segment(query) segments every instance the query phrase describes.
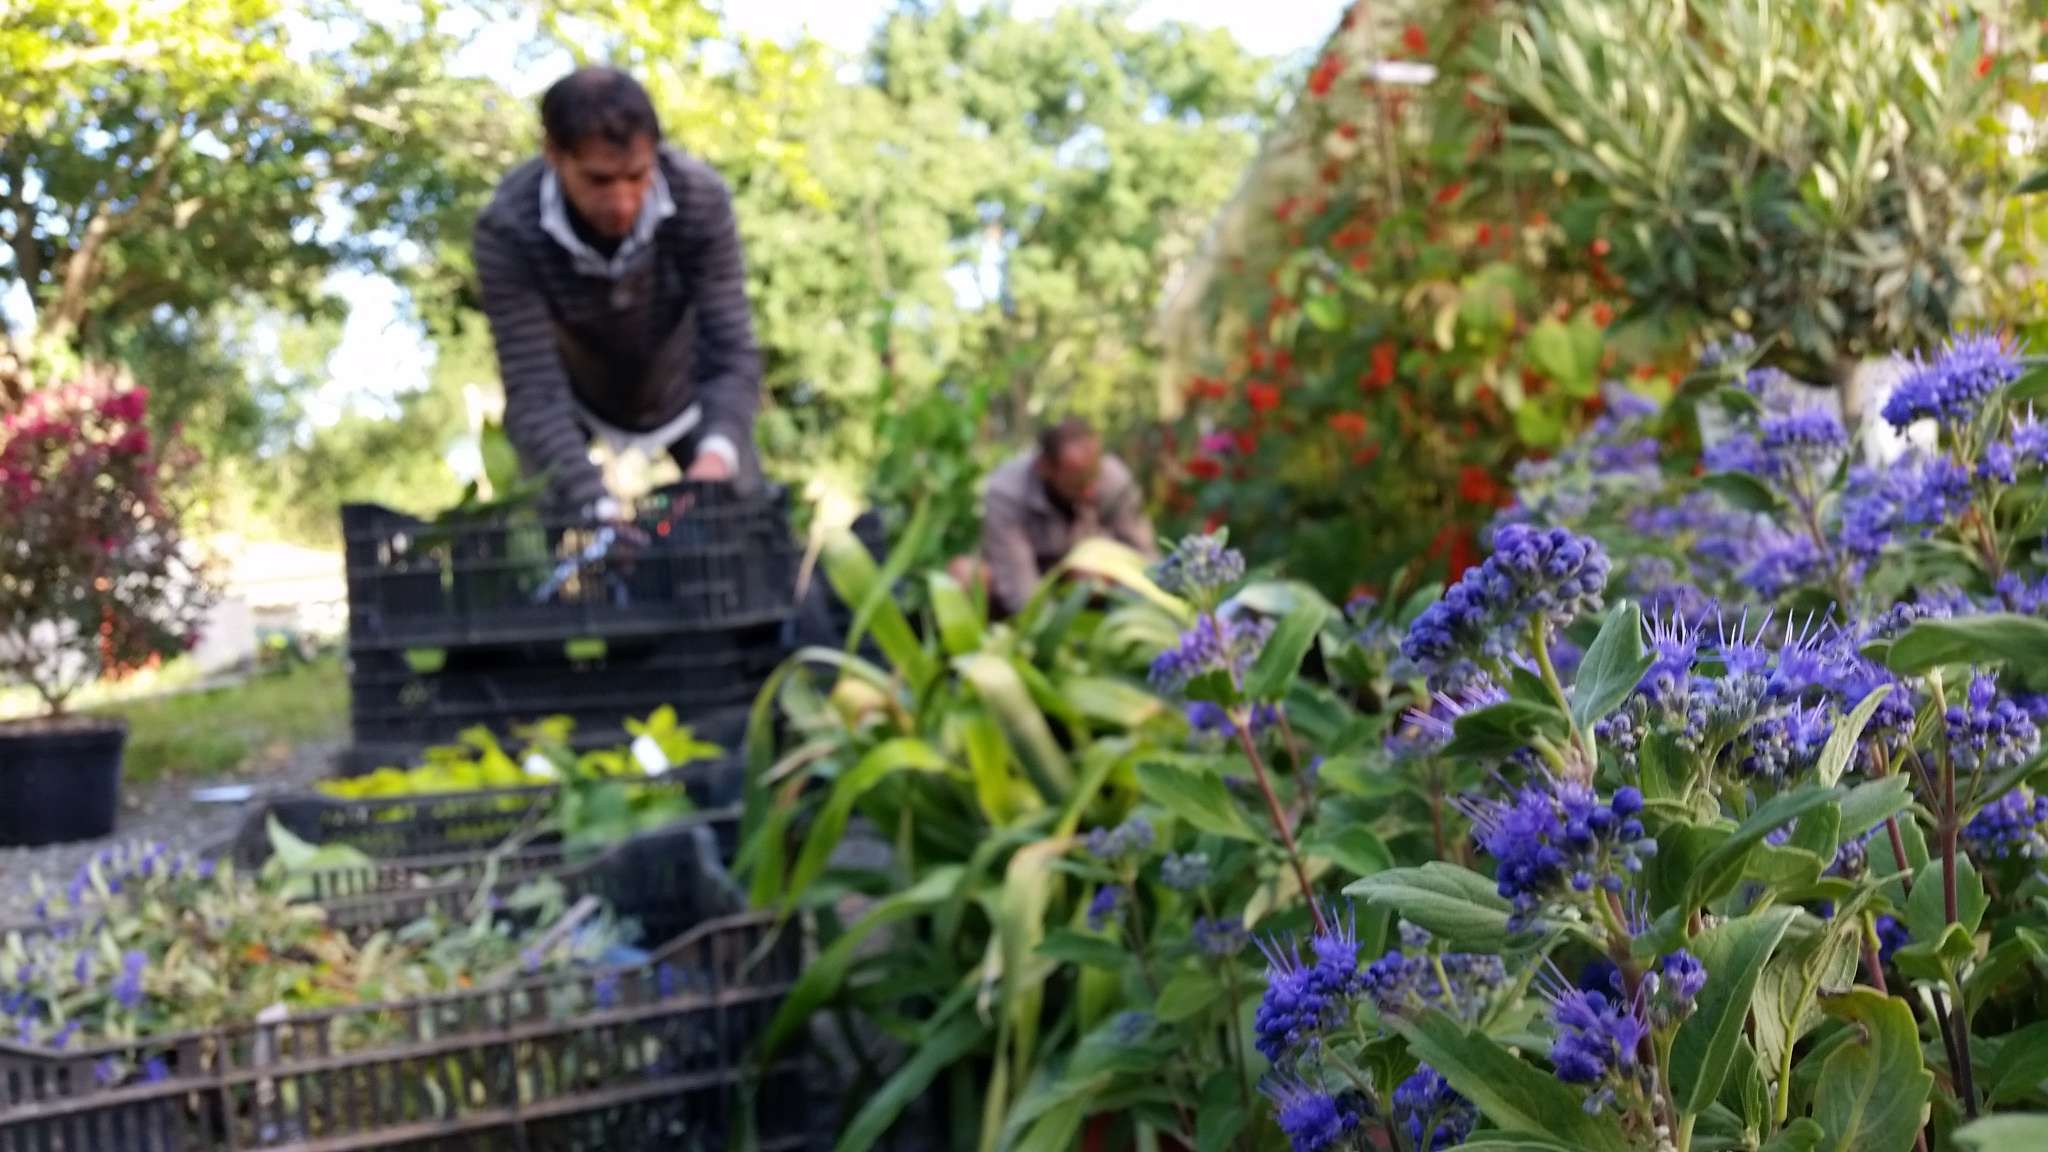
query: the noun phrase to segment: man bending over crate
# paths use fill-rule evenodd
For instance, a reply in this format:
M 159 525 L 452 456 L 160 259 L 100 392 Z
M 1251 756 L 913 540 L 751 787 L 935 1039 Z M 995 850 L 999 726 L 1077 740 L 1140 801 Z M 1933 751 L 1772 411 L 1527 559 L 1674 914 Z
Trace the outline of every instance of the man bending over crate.
M 1102 450 L 1100 438 L 1087 422 L 1071 418 L 1044 428 L 1034 447 L 992 472 L 984 493 L 982 551 L 992 608 L 1002 616 L 1014 615 L 1028 602 L 1043 574 L 1059 564 L 1082 540 L 1101 535 L 1118 541 L 1150 558 L 1156 555 L 1154 531 L 1146 515 L 1141 492 L 1127 466 Z
M 505 428 L 528 475 L 545 475 L 559 505 L 608 518 L 614 504 L 588 451 L 592 438 L 603 438 L 614 450 L 668 451 L 692 480 L 757 484 L 761 475 L 752 435 L 759 404 L 759 363 L 745 290 L 741 248 L 728 189 L 713 169 L 665 144 L 647 91 L 621 71 L 582 68 L 549 87 L 541 102 L 545 150 L 506 175 L 474 228 L 474 254 L 483 306 L 494 340 L 505 391 Z

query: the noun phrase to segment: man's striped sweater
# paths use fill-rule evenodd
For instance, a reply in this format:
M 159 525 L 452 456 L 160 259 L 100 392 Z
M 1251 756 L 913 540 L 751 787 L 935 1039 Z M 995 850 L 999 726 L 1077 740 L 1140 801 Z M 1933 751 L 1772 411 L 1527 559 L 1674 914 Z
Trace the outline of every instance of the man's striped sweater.
M 760 370 L 745 288 L 742 254 L 728 188 L 710 167 L 666 147 L 658 151 L 660 170 L 676 209 L 654 227 L 653 242 L 631 253 L 611 275 L 583 265 L 543 227 L 541 205 L 546 163 L 537 157 L 510 172 L 473 229 L 475 265 L 505 387 L 505 429 L 528 473 L 550 475 L 553 494 L 571 508 L 586 505 L 605 495 L 600 473 L 592 463 L 577 404 L 606 423 L 632 432 L 659 428 L 693 404 L 701 406 L 701 440 L 723 437 L 745 455 L 753 451 L 753 426 L 759 406 Z

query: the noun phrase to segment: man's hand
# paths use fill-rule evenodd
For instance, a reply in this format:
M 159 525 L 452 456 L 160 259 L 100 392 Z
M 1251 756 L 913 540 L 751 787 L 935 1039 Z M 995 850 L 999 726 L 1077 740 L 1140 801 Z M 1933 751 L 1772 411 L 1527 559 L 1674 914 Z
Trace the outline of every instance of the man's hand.
M 717 482 L 731 480 L 734 475 L 734 469 L 724 456 L 713 452 L 699 452 L 685 473 L 685 480 Z

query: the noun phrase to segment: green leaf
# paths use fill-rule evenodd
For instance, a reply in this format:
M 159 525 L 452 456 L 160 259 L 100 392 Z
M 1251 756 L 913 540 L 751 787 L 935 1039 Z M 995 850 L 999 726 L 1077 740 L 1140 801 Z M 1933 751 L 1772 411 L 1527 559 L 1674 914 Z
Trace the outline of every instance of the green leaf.
M 1401 868 L 1368 876 L 1345 887 L 1344 894 L 1365 899 L 1371 906 L 1389 909 L 1453 945 L 1476 951 L 1496 949 L 1510 938 L 1507 928 L 1512 906 L 1498 895 L 1494 882 L 1472 871 L 1442 862 L 1432 862 L 1417 868 Z
M 983 622 L 981 612 L 963 588 L 945 572 L 934 572 L 927 575 L 927 595 L 942 646 L 946 654 L 955 656 L 979 650 L 983 643 Z
M 1945 620 L 1927 620 L 1916 623 L 1894 641 L 1887 656 L 1888 667 L 1903 675 L 1914 675 L 1947 665 L 2004 663 L 2030 677 L 2048 669 L 2048 620 L 2002 613 Z
M 1249 698 L 1263 703 L 1283 699 L 1299 670 L 1302 660 L 1311 648 L 1327 619 L 1326 611 L 1316 603 L 1304 602 L 1279 620 L 1272 634 L 1260 652 L 1246 678 L 1245 691 Z
M 1611 612 L 1583 658 L 1571 694 L 1572 718 L 1581 731 L 1590 731 L 1595 722 L 1607 716 L 1632 693 L 1653 662 L 1644 645 L 1641 611 L 1634 603 L 1622 602 Z
M 1248 1091 L 1235 1067 L 1227 1067 L 1211 1074 L 1203 1085 L 1200 1106 L 1196 1118 L 1197 1152 L 1227 1152 L 1250 1119 L 1245 1110 L 1245 1099 Z
M 1539 736 L 1561 741 L 1568 737 L 1569 723 L 1565 714 L 1554 707 L 1511 699 L 1461 715 L 1454 724 L 1452 739 L 1443 750 L 1443 756 L 1452 759 L 1485 759 L 1506 756 L 1531 745 Z
M 1838 782 L 1855 754 L 1857 744 L 1875 711 L 1891 690 L 1891 685 L 1880 685 L 1869 693 L 1844 720 L 1838 723 L 1823 749 L 1817 768 L 1817 774 L 1821 783 L 1832 786 Z
M 1980 1007 L 2048 959 L 2037 941 L 2026 936 L 2017 934 L 1989 949 L 1983 960 L 1972 967 L 1963 982 L 1967 1018 L 1973 1016 Z
M 1986 1079 L 1990 1087 L 1990 1102 L 1995 1106 L 2041 1096 L 2041 1085 L 2048 1080 L 2048 1021 L 2033 1023 L 2002 1038 Z
M 1383 799 L 1407 793 L 1412 786 L 1409 780 L 1399 774 L 1377 768 L 1380 761 L 1360 756 L 1337 756 L 1325 760 L 1317 775 L 1320 782 L 1327 787 L 1346 794 L 1372 800 Z
M 1814 1121 L 1803 1116 L 1793 1120 L 1764 1145 L 1761 1152 L 1815 1152 L 1826 1138 L 1826 1132 Z
M 1092 536 L 1075 545 L 1065 558 L 1044 577 L 1024 610 L 1017 617 L 1020 629 L 1028 631 L 1044 610 L 1047 602 L 1055 600 L 1065 578 L 1072 573 L 1080 573 L 1108 580 L 1166 611 L 1177 620 L 1184 621 L 1189 618 L 1189 608 L 1184 602 L 1159 588 L 1150 575 L 1150 563 L 1144 556 L 1118 541 L 1103 536 Z
M 1546 318 L 1529 330 L 1524 341 L 1524 350 L 1532 364 L 1567 392 L 1576 395 L 1583 395 L 1588 384 L 1594 381 L 1598 371 L 1599 354 L 1598 347 L 1588 350 L 1583 339 L 1576 337 L 1571 327 L 1554 318 Z
M 1162 761 L 1141 762 L 1136 769 L 1140 791 L 1148 799 L 1161 805 L 1202 830 L 1244 841 L 1262 843 L 1265 839 L 1252 828 L 1218 776 L 1195 771 Z
M 1832 1052 L 1824 1063 L 1812 1116 L 1826 1134 L 1817 1152 L 1904 1152 L 1914 1144 L 1934 1078 L 1923 1066 L 1918 1031 L 1907 1003 L 1861 987 L 1823 998 L 1823 1011 L 1851 1026 L 1856 1038 Z
M 1302 303 L 1303 312 L 1313 326 L 1325 332 L 1336 332 L 1344 323 L 1344 303 L 1338 294 L 1326 292 L 1309 296 Z
M 2036 194 L 2048 190 L 2048 168 L 2031 174 L 2018 185 L 2015 190 L 2015 195 L 2027 195 Z
M 1154 1013 L 1161 1022 L 1171 1024 L 1190 1019 L 1213 1007 L 1220 1005 L 1228 1006 L 1228 999 L 1223 986 L 1212 973 L 1201 970 L 1190 970 L 1174 975 L 1160 991 Z
M 1908 931 L 1916 942 L 1931 942 L 1940 939 L 1947 924 L 1943 863 L 1937 857 L 1916 871 L 1912 891 L 1907 900 L 1904 916 Z M 1974 934 L 1979 927 L 1988 902 L 1983 884 L 1968 856 L 1958 853 L 1956 864 L 1957 922 L 1969 934 Z
M 1840 815 L 1839 839 L 1846 841 L 1882 824 L 1886 819 L 1904 811 L 1911 803 L 1910 787 L 1911 778 L 1903 774 L 1895 774 L 1861 784 L 1850 790 L 1839 805 Z M 1873 852 L 1883 850 L 1888 856 L 1889 848 L 1887 840 L 1882 848 L 1872 847 Z
M 849 653 L 863 635 L 870 633 L 888 661 L 915 685 L 927 683 L 936 669 L 890 592 L 896 573 L 886 573 L 876 566 L 871 552 L 849 529 L 826 534 L 818 557 L 826 578 L 843 603 L 856 607 L 855 620 L 847 639 Z M 907 564 L 908 538 L 889 559 L 891 568 Z M 928 506 L 920 505 L 919 514 L 923 515 Z
M 1700 483 L 1702 487 L 1720 496 L 1740 510 L 1774 515 L 1779 509 L 1779 499 L 1768 486 L 1755 477 L 1745 473 L 1724 472 L 1710 474 L 1701 478 Z
M 1168 712 L 1166 706 L 1157 696 L 1125 680 L 1109 677 L 1082 676 L 1059 682 L 1059 692 L 1081 716 L 1103 726 L 1126 731 L 1137 728 Z
M 2048 365 L 2038 365 L 2025 371 L 2020 378 L 2006 389 L 2005 397 L 2008 402 L 2016 407 L 2048 400 Z
M 881 1139 L 909 1104 L 925 1095 L 935 1077 L 972 1053 L 984 1041 L 988 1029 L 974 1012 L 959 1013 L 933 1035 L 922 1037 L 910 1059 L 870 1098 L 840 1136 L 834 1152 L 865 1152 Z
M 2022 1152 L 2027 1149 L 2048 1148 L 2048 1115 L 2032 1114 L 2012 1114 L 1980 1118 L 1955 1131 L 1953 1139 L 1957 1147 L 1967 1152 Z
M 1708 853 L 1689 882 L 1686 904 L 1689 908 L 1701 907 L 1731 890 L 1741 877 L 1750 850 L 1772 831 L 1791 823 L 1806 812 L 1829 802 L 1839 795 L 1839 790 L 1808 785 L 1772 798 L 1759 808 L 1726 839 Z
M 1577 1092 L 1481 1033 L 1469 1032 L 1444 1014 L 1433 1009 L 1414 1019 L 1392 1019 L 1387 1024 L 1406 1038 L 1415 1056 L 1435 1069 L 1454 1089 L 1474 1103 L 1490 1121 L 1506 1130 L 1540 1132 L 1582 1152 L 1625 1152 L 1631 1146 L 1609 1117 L 1588 1115 Z
M 1693 1016 L 1680 1027 L 1672 1051 L 1672 1082 L 1682 1109 L 1696 1114 L 1718 1097 L 1743 1036 L 1759 977 L 1796 915 L 1791 909 L 1775 908 L 1765 913 L 1729 921 L 1695 938 L 1688 947 L 1709 973 Z
M 1104 936 L 1090 935 L 1067 929 L 1051 931 L 1037 949 L 1039 954 L 1064 963 L 1101 968 L 1112 971 L 1120 971 L 1131 961 L 1130 953 L 1114 941 Z
M 1489 1131 L 1476 1134 L 1457 1146 L 1458 1152 L 1576 1152 L 1571 1148 L 1546 1136 L 1517 1132 Z
M 1395 866 L 1392 853 L 1379 837 L 1363 826 L 1348 822 L 1337 826 L 1316 825 L 1304 839 L 1301 848 L 1307 857 L 1329 860 L 1354 876 L 1365 877 L 1383 872 Z
M 1949 982 L 1958 968 L 1974 956 L 1975 946 L 1970 934 L 1959 924 L 1945 924 L 1931 937 L 1918 940 L 1894 952 L 1894 962 L 1902 973 L 1919 980 Z
M 1763 404 L 1758 398 L 1742 388 L 1730 386 L 1723 386 L 1714 390 L 1713 397 L 1726 413 L 1733 417 L 1760 416 L 1764 413 Z
M 911 887 L 873 904 L 836 939 L 807 964 L 774 1016 L 753 1056 L 758 1061 L 767 1062 L 843 985 L 864 941 L 874 932 L 890 923 L 925 911 L 950 899 L 964 872 L 957 864 L 935 867 Z
M 793 911 L 805 891 L 823 874 L 831 852 L 837 847 L 856 803 L 865 793 L 890 776 L 900 772 L 935 774 L 950 771 L 949 763 L 924 741 L 899 737 L 885 742 L 868 752 L 851 770 L 832 783 L 832 788 L 806 838 L 792 871 L 782 903 L 783 914 Z
M 954 658 L 953 668 L 974 690 L 1003 729 L 1024 768 L 1047 801 L 1054 802 L 1070 793 L 1075 783 L 1072 766 L 1011 659 L 991 653 L 976 653 Z

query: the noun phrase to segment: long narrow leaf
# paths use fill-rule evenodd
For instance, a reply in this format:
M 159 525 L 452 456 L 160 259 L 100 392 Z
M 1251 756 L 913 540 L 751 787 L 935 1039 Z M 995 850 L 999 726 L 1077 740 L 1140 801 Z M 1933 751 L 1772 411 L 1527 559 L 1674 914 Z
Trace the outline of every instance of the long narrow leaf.
M 790 876 L 789 887 L 783 898 L 782 911 L 786 916 L 795 906 L 802 893 L 822 875 L 831 854 L 838 845 L 854 807 L 863 794 L 888 777 L 899 772 L 944 773 L 953 768 L 932 746 L 918 739 L 899 738 L 885 742 L 867 753 L 853 769 L 835 782 L 804 843 Z
M 844 603 L 858 607 L 846 643 L 850 652 L 864 634 L 871 632 L 878 647 L 893 666 L 915 685 L 925 684 L 934 673 L 935 665 L 889 592 L 893 583 L 876 566 L 865 545 L 850 532 L 837 532 L 827 536 L 821 557 L 828 581 Z
M 930 870 L 915 886 L 893 895 L 868 908 L 839 938 L 821 952 L 806 968 L 771 1021 L 755 1055 L 764 1064 L 774 1056 L 813 1013 L 839 991 L 862 943 L 873 933 L 894 922 L 922 912 L 948 898 L 963 870 L 956 864 Z
M 1023 766 L 1046 798 L 1065 796 L 1075 783 L 1071 765 L 1011 661 L 991 653 L 976 653 L 954 659 L 953 666 L 962 679 L 970 685 L 1002 727 Z
M 1137 552 L 1118 542 L 1100 537 L 1092 537 L 1076 545 L 1062 562 L 1047 575 L 1019 615 L 1020 628 L 1028 631 L 1067 575 L 1084 574 L 1109 581 L 1164 609 L 1180 620 L 1187 621 L 1191 612 L 1184 602 L 1164 591 L 1150 578 L 1147 561 Z
M 948 655 L 956 656 L 981 649 L 984 637 L 984 618 L 982 612 L 959 584 L 943 572 L 933 572 L 927 576 L 927 593 L 942 646 Z
M 956 1016 L 948 1025 L 922 1040 L 911 1059 L 874 1094 L 841 1135 L 834 1152 L 862 1152 L 876 1145 L 908 1105 L 923 1095 L 938 1074 L 970 1054 L 986 1039 L 988 1029 L 973 1013 Z

